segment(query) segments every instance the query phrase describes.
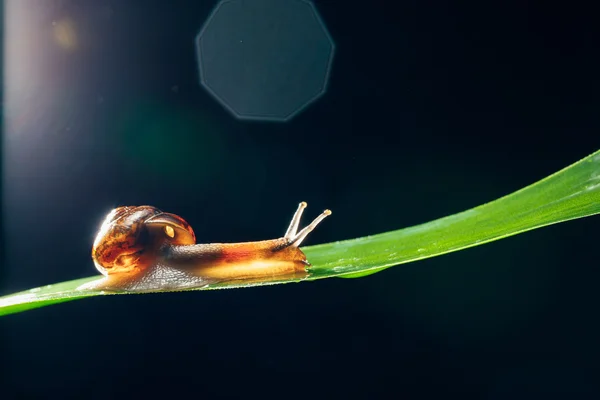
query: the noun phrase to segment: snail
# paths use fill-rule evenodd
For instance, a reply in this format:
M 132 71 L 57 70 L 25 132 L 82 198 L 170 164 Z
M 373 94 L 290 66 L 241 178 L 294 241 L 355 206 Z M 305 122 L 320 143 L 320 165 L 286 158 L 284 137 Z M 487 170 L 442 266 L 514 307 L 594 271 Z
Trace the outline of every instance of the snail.
M 281 278 L 302 278 L 308 276 L 306 267 L 311 266 L 299 246 L 307 236 L 331 211 L 326 209 L 306 227 L 298 231 L 301 216 L 307 204 L 301 201 L 284 236 L 277 239 L 252 242 L 197 244 L 193 229 L 184 219 L 174 214 L 164 212 L 152 206 L 121 206 L 110 211 L 99 229 L 92 248 L 92 258 L 97 270 L 105 277 L 83 285 L 78 289 L 136 292 L 187 289 L 201 287 L 214 283 L 229 281 L 249 282 L 271 280 Z

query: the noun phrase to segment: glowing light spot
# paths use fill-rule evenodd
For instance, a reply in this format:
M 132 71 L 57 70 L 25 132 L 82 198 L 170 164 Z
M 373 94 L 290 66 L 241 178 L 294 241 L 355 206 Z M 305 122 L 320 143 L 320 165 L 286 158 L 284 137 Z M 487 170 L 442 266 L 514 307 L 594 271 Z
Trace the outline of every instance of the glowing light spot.
M 76 29 L 72 20 L 68 18 L 65 18 L 58 21 L 55 21 L 52 23 L 53 27 L 53 35 L 55 43 L 61 48 L 66 51 L 72 51 L 76 49 L 78 44 Z
M 172 238 L 176 235 L 175 234 L 174 229 L 170 226 L 165 226 L 164 230 L 165 230 L 166 235 Z
M 222 0 L 217 5 L 196 38 L 196 47 L 201 85 L 218 101 L 237 118 L 246 120 L 287 121 L 303 110 L 326 92 L 334 50 L 334 44 L 313 3 L 308 0 Z

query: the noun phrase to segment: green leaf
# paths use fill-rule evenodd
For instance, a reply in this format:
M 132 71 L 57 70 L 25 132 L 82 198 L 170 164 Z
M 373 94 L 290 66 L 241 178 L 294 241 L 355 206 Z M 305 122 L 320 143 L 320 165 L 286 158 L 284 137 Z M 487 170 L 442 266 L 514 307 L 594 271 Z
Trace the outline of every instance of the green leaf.
M 463 212 L 416 226 L 371 236 L 302 248 L 312 265 L 307 281 L 332 277 L 362 277 L 396 265 L 436 256 L 482 244 L 544 226 L 600 213 L 600 150 L 584 159 L 532 185 L 494 201 Z M 0 315 L 6 315 L 57 303 L 93 296 L 125 293 L 110 293 L 88 290 L 75 290 L 82 284 L 100 278 L 92 277 L 37 288 L 0 298 Z M 299 280 L 288 279 L 253 283 L 225 282 L 196 290 L 245 287 L 294 282 Z

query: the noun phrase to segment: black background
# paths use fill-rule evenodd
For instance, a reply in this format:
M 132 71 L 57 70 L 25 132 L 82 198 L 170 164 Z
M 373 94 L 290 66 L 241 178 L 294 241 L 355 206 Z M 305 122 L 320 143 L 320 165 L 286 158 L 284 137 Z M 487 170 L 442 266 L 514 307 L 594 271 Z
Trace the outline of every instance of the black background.
M 17 93 L 4 92 L 6 105 L 14 95 L 13 132 L 4 131 L 4 255 L 1 294 L 95 274 L 89 253 L 95 231 L 105 212 L 118 204 L 151 204 L 186 218 L 202 242 L 261 240 L 281 236 L 298 201 L 307 200 L 309 218 L 328 207 L 335 213 L 309 237 L 308 245 L 398 229 L 461 211 L 509 193 L 557 171 L 600 148 L 598 108 L 599 71 L 597 19 L 593 6 L 535 1 L 315 1 L 337 47 L 327 94 L 286 125 L 237 121 L 199 86 L 193 40 L 215 3 L 211 1 L 28 1 L 36 16 L 31 38 L 22 37 L 29 82 Z M 397 267 L 363 279 L 341 279 L 241 290 L 92 298 L 0 318 L 1 398 L 124 398 L 128 397 L 429 398 L 496 399 L 533 398 L 599 398 L 598 253 L 597 217 L 545 228 L 454 254 Z M 79 45 L 75 51 L 60 54 L 51 44 L 51 22 L 68 17 L 75 24 Z M 154 147 L 142 144 L 152 134 Z

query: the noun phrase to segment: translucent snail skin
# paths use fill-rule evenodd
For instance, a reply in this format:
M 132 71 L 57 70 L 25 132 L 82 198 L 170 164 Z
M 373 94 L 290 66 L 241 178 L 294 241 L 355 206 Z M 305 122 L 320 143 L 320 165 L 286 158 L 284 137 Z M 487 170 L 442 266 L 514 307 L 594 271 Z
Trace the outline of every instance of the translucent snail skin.
M 188 289 L 225 281 L 253 282 L 281 278 L 302 278 L 307 276 L 306 267 L 310 265 L 299 246 L 307 236 L 331 211 L 326 209 L 309 225 L 298 232 L 301 215 L 308 204 L 301 202 L 284 236 L 276 239 L 255 242 L 198 244 L 191 226 L 181 217 L 150 206 L 125 206 L 116 208 L 109 212 L 97 234 L 92 250 L 92 258 L 98 271 L 103 274 L 105 278 L 82 285 L 79 289 L 135 292 Z

